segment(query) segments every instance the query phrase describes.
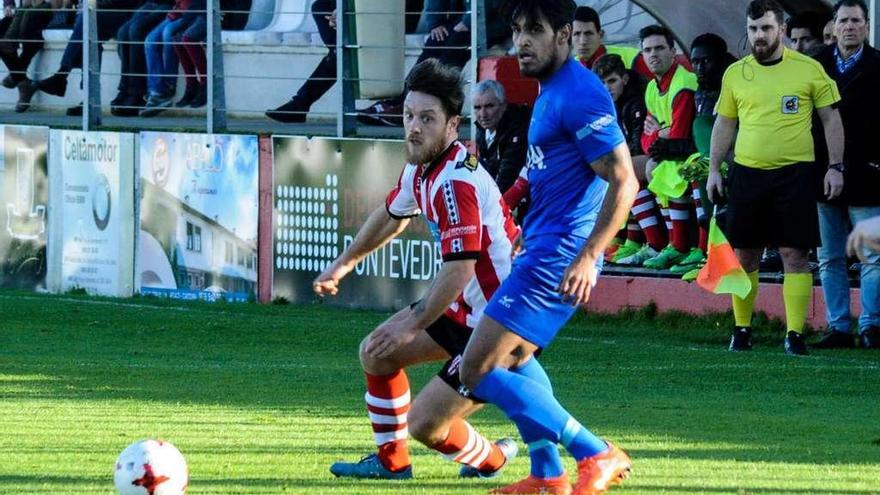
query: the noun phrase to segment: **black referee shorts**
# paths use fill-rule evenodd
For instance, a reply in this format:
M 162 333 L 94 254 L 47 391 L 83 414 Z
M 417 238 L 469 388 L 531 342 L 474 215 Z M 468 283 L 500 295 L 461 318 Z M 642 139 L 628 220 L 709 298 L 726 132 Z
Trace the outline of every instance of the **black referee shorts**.
M 735 163 L 730 169 L 728 179 L 728 202 L 725 234 L 733 248 L 751 249 L 787 247 L 807 250 L 817 247 L 820 243 L 814 172 L 812 163 L 798 163 L 771 170 L 751 168 Z

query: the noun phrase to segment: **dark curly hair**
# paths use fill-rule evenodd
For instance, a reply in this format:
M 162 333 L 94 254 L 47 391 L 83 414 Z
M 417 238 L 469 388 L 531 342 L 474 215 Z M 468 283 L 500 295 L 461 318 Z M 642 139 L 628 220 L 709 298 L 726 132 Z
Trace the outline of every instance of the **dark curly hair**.
M 464 101 L 464 93 L 461 72 L 455 67 L 444 64 L 434 58 L 429 58 L 419 63 L 413 67 L 406 79 L 406 90 L 428 94 L 439 99 L 448 118 L 461 115 Z

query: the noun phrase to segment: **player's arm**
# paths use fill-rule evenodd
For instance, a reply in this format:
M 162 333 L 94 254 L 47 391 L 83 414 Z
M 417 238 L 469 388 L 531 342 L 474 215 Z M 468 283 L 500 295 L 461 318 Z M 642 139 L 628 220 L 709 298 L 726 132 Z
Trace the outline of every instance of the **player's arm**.
M 589 298 L 590 292 L 597 279 L 596 263 L 606 247 L 626 220 L 639 188 L 626 142 L 615 146 L 612 151 L 591 162 L 590 165 L 597 175 L 608 183 L 608 189 L 594 228 L 584 247 L 566 271 L 559 287 L 560 293 L 575 305 L 584 304 Z
M 829 156 L 829 164 L 838 164 L 843 162 L 844 152 L 844 129 L 838 109 L 833 106 L 825 106 L 827 107 L 817 108 L 817 112 L 822 122 Z M 829 168 L 825 175 L 824 184 L 824 193 L 829 200 L 838 196 L 842 193 L 844 185 L 843 179 L 843 175 L 840 171 Z
M 409 218 L 394 218 L 383 205 L 376 209 L 368 218 L 357 234 L 353 241 L 313 282 L 313 290 L 319 295 L 335 295 L 338 291 L 338 285 L 341 279 L 345 276 L 361 261 L 370 253 L 384 245 L 403 231 L 409 223 Z
M 716 117 L 711 136 L 710 157 L 710 169 L 706 187 L 709 200 L 714 203 L 718 201 L 724 194 L 721 175 L 720 171 L 721 165 L 731 148 L 736 131 L 737 119 L 727 117 L 719 113 Z

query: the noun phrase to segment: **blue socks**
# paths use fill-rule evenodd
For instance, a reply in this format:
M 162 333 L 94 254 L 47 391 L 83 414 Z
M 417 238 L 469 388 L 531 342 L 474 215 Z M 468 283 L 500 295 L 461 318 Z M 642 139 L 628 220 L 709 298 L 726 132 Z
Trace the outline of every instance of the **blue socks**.
M 575 420 L 559 403 L 550 390 L 534 379 L 503 368 L 496 368 L 484 377 L 473 392 L 477 396 L 496 405 L 517 425 L 524 440 L 531 445 L 541 439 L 554 443 L 562 443 L 577 461 L 607 450 L 607 444 Z M 536 444 L 536 449 L 541 449 L 544 445 Z
M 527 443 L 529 451 L 531 471 L 532 476 L 543 479 L 559 477 L 565 473 L 557 445 L 554 443 L 537 437 L 529 436 L 528 432 L 520 430 L 523 441 Z M 552 393 L 552 386 L 546 372 L 537 360 L 533 357 L 523 365 L 510 371 L 521 376 L 531 379 Z

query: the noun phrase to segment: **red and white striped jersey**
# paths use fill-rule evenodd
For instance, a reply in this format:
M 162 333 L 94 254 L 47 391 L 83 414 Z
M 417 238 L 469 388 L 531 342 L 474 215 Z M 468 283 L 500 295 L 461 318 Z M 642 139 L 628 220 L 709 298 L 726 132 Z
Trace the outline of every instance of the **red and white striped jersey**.
M 459 324 L 474 328 L 488 301 L 500 284 L 510 274 L 512 244 L 521 231 L 514 222 L 494 180 L 460 142 L 455 141 L 438 159 L 427 165 L 406 164 L 396 186 L 387 196 L 386 209 L 393 218 L 406 218 L 424 214 L 431 231 L 440 244 L 444 262 L 465 259 L 476 259 L 475 277 L 468 283 L 460 297 L 447 309 L 446 314 Z

